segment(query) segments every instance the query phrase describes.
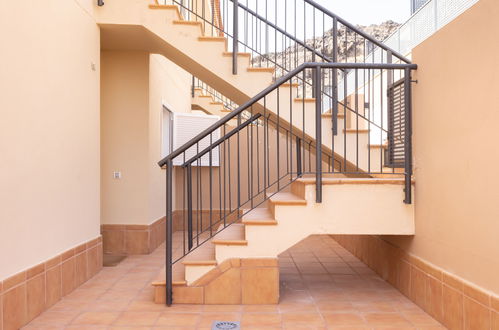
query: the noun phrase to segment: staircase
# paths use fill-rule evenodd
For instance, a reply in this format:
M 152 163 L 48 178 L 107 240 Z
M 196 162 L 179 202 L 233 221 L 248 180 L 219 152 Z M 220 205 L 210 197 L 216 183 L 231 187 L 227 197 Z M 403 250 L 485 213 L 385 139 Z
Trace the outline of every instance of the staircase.
M 193 88 L 193 108 L 224 117 L 158 163 L 166 168 L 167 205 L 167 264 L 154 284 L 156 303 L 241 304 L 269 304 L 279 302 L 278 254 L 311 234 L 351 234 L 414 235 L 412 195 L 411 132 L 411 73 L 416 67 L 403 57 L 310 0 L 301 0 L 303 7 L 312 6 L 314 15 L 331 18 L 330 32 L 335 36 L 332 53 L 326 56 L 326 46 L 317 46 L 314 28 L 312 47 L 308 42 L 306 30 L 301 38 L 279 25 L 277 18 L 273 22 L 235 1 L 222 1 L 223 13 L 232 12 L 232 24 L 211 9 L 211 21 L 191 5 L 150 3 L 146 0 L 108 0 L 96 12 L 104 49 L 132 49 L 162 54 L 240 106 L 233 110 L 201 88 Z M 341 63 L 339 30 L 344 30 L 345 40 L 352 36 L 364 39 L 364 55 L 346 53 Z M 272 31 L 276 44 L 272 52 L 261 48 L 270 39 L 263 40 L 262 26 Z M 380 57 L 371 63 L 366 62 L 368 45 L 378 46 Z M 280 37 L 291 54 L 278 59 L 277 41 Z M 237 20 L 242 14 L 253 17 L 253 27 L 246 20 L 241 31 Z M 250 34 L 255 41 L 237 37 Z

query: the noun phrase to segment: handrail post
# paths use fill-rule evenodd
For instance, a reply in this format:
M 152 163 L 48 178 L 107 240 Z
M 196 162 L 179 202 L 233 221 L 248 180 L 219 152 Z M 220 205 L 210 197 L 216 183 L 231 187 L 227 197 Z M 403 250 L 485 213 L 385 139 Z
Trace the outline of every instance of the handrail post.
M 315 69 L 315 77 L 316 81 L 315 90 L 315 103 L 316 107 L 315 111 L 316 125 L 316 202 L 321 204 L 322 200 L 322 110 L 321 87 L 321 67 L 317 66 Z
M 172 288 L 173 279 L 172 276 L 172 267 L 173 225 L 173 205 L 172 201 L 173 181 L 172 177 L 173 167 L 173 163 L 171 159 L 169 159 L 166 164 L 166 232 L 166 266 L 165 278 L 166 284 L 166 305 L 171 306 L 173 300 L 172 293 L 173 295 Z
M 233 12 L 233 52 L 232 56 L 233 74 L 236 75 L 237 73 L 237 68 L 238 46 L 238 42 L 239 44 L 238 37 L 238 9 L 239 5 L 238 0 L 233 0 L 233 7 L 234 5 Z
M 188 219 L 187 223 L 188 227 L 188 251 L 192 250 L 193 244 L 193 220 L 192 197 L 192 165 L 188 164 L 186 168 L 187 172 L 187 213 Z
M 405 189 L 404 187 L 405 196 L 404 203 L 408 204 L 412 203 L 412 139 L 412 102 L 411 79 L 411 69 L 407 68 L 405 70 L 404 84 L 405 110 L 405 125 L 406 129 L 405 134 L 405 156 L 404 154 L 405 168 L 404 172 L 405 178 Z

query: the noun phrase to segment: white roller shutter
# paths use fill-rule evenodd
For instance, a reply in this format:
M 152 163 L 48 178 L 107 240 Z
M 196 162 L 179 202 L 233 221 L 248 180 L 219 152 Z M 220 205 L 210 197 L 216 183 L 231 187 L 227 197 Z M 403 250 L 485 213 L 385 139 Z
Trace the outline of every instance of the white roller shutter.
M 176 150 L 181 147 L 197 135 L 216 122 L 220 119 L 218 116 L 207 115 L 203 114 L 181 113 L 174 113 L 173 134 L 173 150 Z M 176 157 L 173 161 L 173 165 L 178 166 L 184 164 L 184 160 L 189 160 L 191 158 L 196 155 L 198 151 L 201 152 L 210 145 L 210 136 L 208 135 L 197 144 L 189 148 L 185 153 L 185 159 L 183 155 Z M 208 153 L 202 157 L 200 163 L 195 162 L 191 165 L 196 166 L 210 166 L 209 153 Z M 219 166 L 219 148 L 214 148 L 212 152 L 212 166 Z M 211 135 L 211 141 L 214 142 L 220 138 L 220 129 L 216 129 Z

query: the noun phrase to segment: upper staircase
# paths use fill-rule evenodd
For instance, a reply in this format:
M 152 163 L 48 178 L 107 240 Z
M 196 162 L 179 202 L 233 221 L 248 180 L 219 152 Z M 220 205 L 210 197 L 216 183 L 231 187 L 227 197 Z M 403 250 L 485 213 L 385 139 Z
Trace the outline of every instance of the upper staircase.
M 288 33 L 247 8 L 259 25 L 269 29 L 276 42 L 286 41 L 287 49 L 295 49 L 288 56 L 278 56 L 278 46 L 274 46 L 274 54 L 266 54 L 257 44 L 268 43 L 270 39 L 258 41 L 252 26 L 246 26 L 238 33 L 246 35 L 253 34 L 255 41 L 242 40 L 234 41 L 234 32 L 226 31 L 227 27 L 209 26 L 215 22 L 196 12 L 194 8 L 181 5 L 152 3 L 148 0 L 109 0 L 95 12 L 101 31 L 101 41 L 103 49 L 115 49 L 140 50 L 162 54 L 190 73 L 209 84 L 215 90 L 230 97 L 236 104 L 244 104 L 276 80 L 276 72 L 288 73 L 311 60 L 327 63 L 334 60 L 339 61 L 334 51 L 330 58 L 322 54 L 326 52 L 317 45 L 310 48 L 306 42 Z M 382 115 L 373 113 L 374 105 L 387 108 L 386 96 L 376 91 L 381 87 L 386 94 L 387 86 L 366 86 L 366 79 L 381 74 L 382 85 L 404 76 L 404 68 L 379 70 L 374 67 L 362 68 L 361 54 L 356 54 L 354 59 L 357 66 L 348 66 L 325 69 L 321 72 L 321 92 L 314 91 L 312 69 L 302 70 L 301 74 L 280 85 L 277 92 L 268 94 L 265 100 L 255 103 L 252 110 L 268 116 L 278 116 L 281 123 L 303 133 L 303 137 L 309 140 L 316 139 L 315 118 L 316 100 L 318 96 L 322 114 L 322 146 L 336 157 L 344 160 L 344 166 L 355 167 L 352 172 L 387 173 L 382 164 L 383 153 L 379 148 L 388 137 L 388 124 Z M 324 12 L 333 21 L 331 29 L 340 31 L 345 30 L 345 38 L 354 36 L 365 43 L 377 44 L 383 48 L 379 62 L 385 63 L 408 61 L 372 38 L 368 39 L 363 33 L 329 12 Z M 225 13 L 234 9 L 227 0 Z M 251 52 L 239 53 L 238 49 L 243 47 Z M 314 3 L 314 10 L 326 10 Z M 344 40 L 338 39 L 336 49 L 342 44 Z M 364 48 L 364 60 L 368 56 Z M 347 56 L 344 61 L 353 60 Z M 190 13 L 182 15 L 182 11 Z
M 192 89 L 195 109 L 223 116 L 220 120 L 159 162 L 166 170 L 167 202 L 167 261 L 165 270 L 155 284 L 155 301 L 168 303 L 259 304 L 277 303 L 279 295 L 277 255 L 311 234 L 351 234 L 414 235 L 414 209 L 412 204 L 411 113 L 411 73 L 416 67 L 405 58 L 311 0 L 300 0 L 305 17 L 302 28 L 295 19 L 294 34 L 285 22 L 262 16 L 258 8 L 250 9 L 235 0 L 174 2 L 170 4 L 151 3 L 147 0 L 108 0 L 95 12 L 101 31 L 102 48 L 114 50 L 138 50 L 162 54 L 240 106 L 235 109 L 197 86 Z M 352 40 L 362 39 L 361 47 L 342 47 Z M 333 45 L 321 44 L 321 36 L 332 35 Z M 378 58 L 367 56 L 372 47 L 379 47 Z M 317 32 L 317 21 L 321 16 L 323 29 Z M 311 8 L 312 30 L 306 21 Z M 288 13 L 289 1 L 283 1 L 284 12 Z M 301 13 L 294 1 L 294 14 Z M 275 12 L 279 0 L 274 0 Z

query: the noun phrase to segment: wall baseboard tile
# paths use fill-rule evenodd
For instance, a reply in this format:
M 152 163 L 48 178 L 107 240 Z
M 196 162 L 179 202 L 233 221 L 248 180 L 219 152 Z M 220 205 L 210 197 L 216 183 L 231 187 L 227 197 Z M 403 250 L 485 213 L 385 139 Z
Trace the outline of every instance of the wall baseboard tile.
M 101 233 L 103 240 L 103 250 L 105 254 L 120 255 L 132 255 L 149 254 L 165 241 L 166 219 L 163 217 L 149 225 L 122 225 L 124 224 L 101 225 Z
M 110 224 L 101 225 L 101 232 L 103 240 L 103 248 L 105 254 L 120 255 L 134 255 L 149 254 L 165 241 L 166 237 L 166 218 L 162 217 L 150 225 Z M 202 230 L 207 230 L 210 225 L 216 230 L 223 220 L 223 216 L 224 212 L 219 210 L 200 210 L 202 211 L 193 210 L 193 227 Z M 182 211 L 173 211 L 173 232 L 187 228 L 187 224 L 186 213 Z M 232 222 L 237 220 L 237 214 L 233 213 L 227 217 L 225 221 Z M 210 224 L 209 219 L 211 214 L 213 218 L 218 220 Z M 226 214 L 230 213 L 227 210 Z M 199 227 L 198 224 L 198 217 L 199 219 Z
M 98 273 L 102 267 L 102 238 L 99 237 L 66 251 L 47 261 L 12 276 L 0 282 L 0 330 L 16 330 L 25 325 L 81 285 Z
M 499 330 L 499 297 L 475 286 L 437 267 L 409 254 L 379 237 L 370 235 L 331 235 L 337 242 L 362 261 L 369 267 L 434 318 L 450 329 Z

